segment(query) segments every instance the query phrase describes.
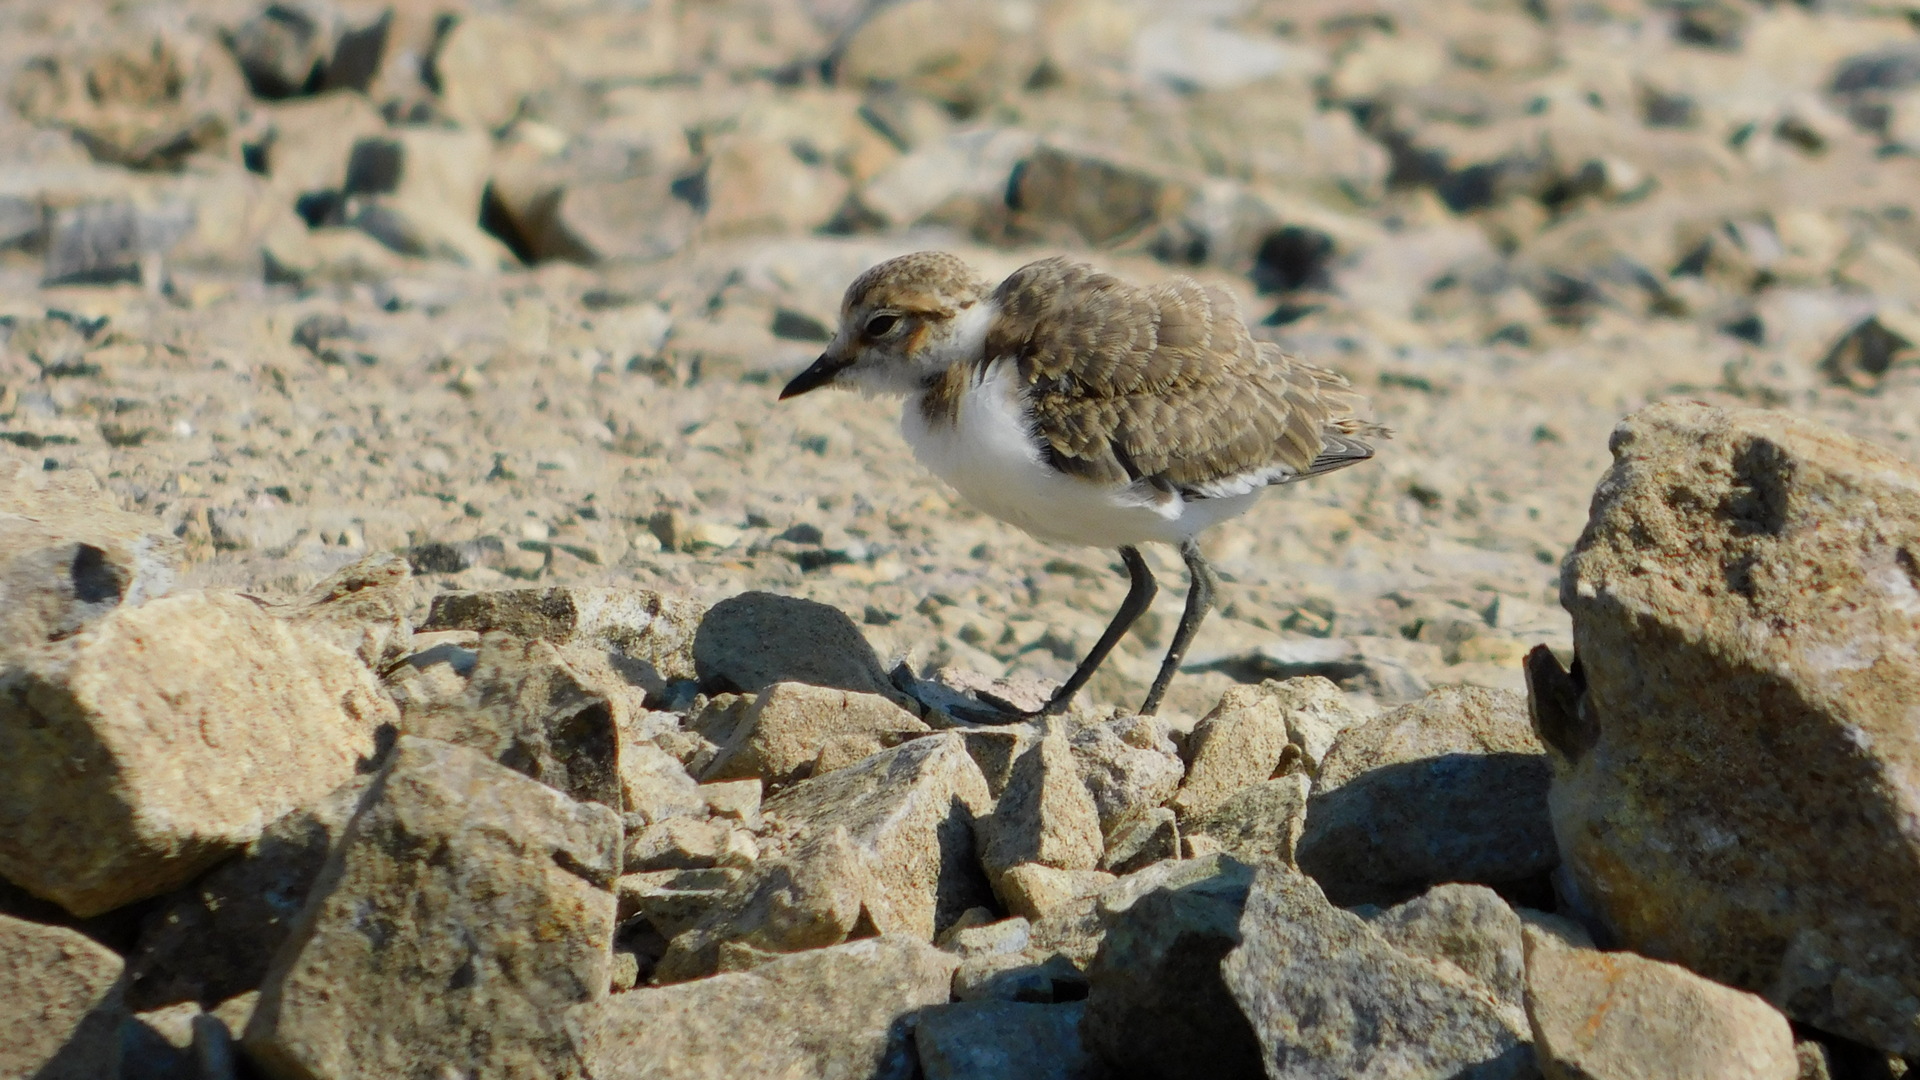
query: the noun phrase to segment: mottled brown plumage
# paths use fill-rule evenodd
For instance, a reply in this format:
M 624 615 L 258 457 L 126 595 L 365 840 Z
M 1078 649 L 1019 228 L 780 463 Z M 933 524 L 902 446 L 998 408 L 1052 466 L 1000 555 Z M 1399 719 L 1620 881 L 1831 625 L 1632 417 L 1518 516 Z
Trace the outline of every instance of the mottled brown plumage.
M 1367 458 L 1372 448 L 1355 436 L 1385 432 L 1355 416 L 1362 400 L 1341 375 L 1291 358 L 1271 343 L 1255 342 L 1230 295 L 1182 277 L 1146 289 L 1058 257 L 1030 264 L 1013 273 L 992 295 L 1000 310 L 987 334 L 983 363 L 1010 357 L 1030 391 L 1037 436 L 1045 441 L 1050 462 L 1062 470 L 1099 483 L 1145 480 L 1192 498 L 1229 479 L 1271 469 L 1276 483 L 1308 477 Z

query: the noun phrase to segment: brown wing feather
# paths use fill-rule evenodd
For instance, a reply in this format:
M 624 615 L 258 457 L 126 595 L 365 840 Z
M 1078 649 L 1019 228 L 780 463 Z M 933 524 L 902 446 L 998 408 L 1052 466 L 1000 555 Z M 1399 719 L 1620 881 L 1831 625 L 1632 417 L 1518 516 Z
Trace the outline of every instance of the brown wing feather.
M 1101 482 L 1144 481 L 1186 494 L 1235 477 L 1269 471 L 1274 481 L 1298 479 L 1366 459 L 1372 448 L 1356 436 L 1384 431 L 1355 417 L 1362 399 L 1340 375 L 1290 358 L 1273 345 L 1254 342 L 1230 295 L 1182 278 L 1144 289 L 1060 258 L 1024 266 L 995 292 L 1000 314 L 987 338 L 987 360 L 1012 359 L 1028 387 L 1038 431 L 1056 468 Z

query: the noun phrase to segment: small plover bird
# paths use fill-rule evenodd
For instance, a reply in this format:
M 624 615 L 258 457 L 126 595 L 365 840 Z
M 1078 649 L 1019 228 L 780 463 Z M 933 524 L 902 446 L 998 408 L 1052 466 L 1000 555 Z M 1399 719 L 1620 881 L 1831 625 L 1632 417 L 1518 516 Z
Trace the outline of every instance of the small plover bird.
M 1272 344 L 1254 341 L 1231 296 L 1181 276 L 1145 289 L 1061 257 L 1030 263 L 994 287 L 951 253 L 923 252 L 882 262 L 855 280 L 844 295 L 837 333 L 822 355 L 781 390 L 782 401 L 830 384 L 906 399 L 900 427 L 917 458 L 975 507 L 1047 541 L 1116 548 L 1130 578 L 1130 589 L 1108 628 L 1040 713 L 1062 713 L 1153 598 L 1157 586 L 1137 547 L 1150 541 L 1177 545 L 1191 577 L 1184 612 L 1140 713 L 1154 714 L 1213 599 L 1217 581 L 1195 539 L 1204 529 L 1246 511 L 1265 487 L 1306 479 L 1368 459 L 1375 451 L 1364 438 L 1389 432 L 1356 416 L 1364 401 L 1341 375 L 1294 360 Z

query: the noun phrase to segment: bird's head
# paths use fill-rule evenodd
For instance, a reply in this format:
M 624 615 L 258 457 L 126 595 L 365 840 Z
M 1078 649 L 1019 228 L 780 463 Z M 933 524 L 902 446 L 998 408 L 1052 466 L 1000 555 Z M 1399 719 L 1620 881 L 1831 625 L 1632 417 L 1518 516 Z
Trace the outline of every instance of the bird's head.
M 845 386 L 871 394 L 910 395 L 925 387 L 930 380 L 957 362 L 980 357 L 989 321 L 991 287 L 958 257 L 942 252 L 922 252 L 891 259 L 872 268 L 851 283 L 842 302 L 838 331 L 821 356 L 781 390 L 782 400 L 828 385 Z

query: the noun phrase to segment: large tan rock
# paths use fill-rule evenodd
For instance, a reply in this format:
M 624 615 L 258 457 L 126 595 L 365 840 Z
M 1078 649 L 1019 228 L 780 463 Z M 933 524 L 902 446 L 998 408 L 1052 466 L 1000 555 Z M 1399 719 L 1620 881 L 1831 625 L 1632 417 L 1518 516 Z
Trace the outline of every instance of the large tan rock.
M 579 800 L 599 802 L 618 812 L 623 809 L 623 785 L 619 766 L 620 738 L 615 699 L 604 684 L 576 669 L 551 642 L 492 632 L 483 634 L 474 668 L 463 694 L 451 700 L 406 710 L 402 732 L 468 747 Z
M 759 694 L 704 772 L 702 778 L 709 781 L 760 776 L 771 786 L 785 786 L 810 775 L 825 743 L 852 739 L 865 753 L 855 753 L 856 759 L 882 750 L 904 739 L 931 731 L 926 723 L 883 696 L 782 681 Z M 842 758 L 852 751 L 843 748 Z
M 927 940 L 967 909 L 990 899 L 975 856 L 973 822 L 991 806 L 984 778 L 956 733 L 919 738 L 856 764 L 797 784 L 765 802 L 763 813 L 773 833 L 755 869 L 694 928 L 674 939 L 655 974 L 656 982 L 682 981 L 718 971 L 732 945 L 772 954 L 828 946 L 847 939 L 861 925 Z
M 1282 703 L 1266 685 L 1231 688 L 1195 729 L 1189 741 L 1190 762 L 1185 782 L 1170 804 L 1183 817 L 1201 816 L 1243 787 L 1269 779 L 1279 767 L 1289 744 Z
M 1032 745 L 1015 761 L 1008 784 L 995 803 L 992 813 L 976 821 L 976 836 L 985 869 L 1005 900 L 1007 894 L 1000 884 L 1002 876 L 1019 865 L 1035 863 L 1065 871 L 1090 870 L 1098 866 L 1105 849 L 1096 805 L 1078 773 L 1071 747 L 1064 735 L 1053 731 Z
M 609 988 L 621 828 L 615 812 L 596 804 L 580 803 L 469 750 L 433 740 L 404 737 L 324 869 L 289 941 L 278 956 L 244 1036 L 248 1055 L 276 1078 L 418 1075 L 446 1068 L 478 1075 L 580 1077 L 580 1061 L 562 1021 L 567 1007 L 603 997 Z
M 1577 894 L 1628 948 L 1765 996 L 1790 1016 L 1894 1053 L 1920 1054 L 1920 837 L 1920 737 L 1911 712 L 1920 681 L 1920 469 L 1876 447 L 1777 413 L 1670 404 L 1642 410 L 1615 429 L 1613 466 L 1596 491 L 1591 519 L 1562 575 L 1562 601 L 1572 614 L 1579 669 L 1570 679 L 1543 655 L 1530 664 L 1536 723 L 1558 759 L 1551 800 L 1554 832 Z
M 0 462 L 0 657 L 77 631 L 83 624 L 123 604 L 137 605 L 167 592 L 172 584 L 182 544 L 151 517 L 121 511 L 83 474 L 44 471 L 19 462 Z
M 121 1058 L 120 1027 L 126 1014 L 118 981 L 124 966 L 119 955 L 72 929 L 42 925 L 0 914 L 0 1077 L 45 1080 L 91 1080 L 119 1075 Z
M 10 782 L 0 786 L 0 874 L 79 915 L 95 914 L 177 886 L 258 837 L 272 820 L 337 788 L 374 755 L 376 729 L 398 717 L 360 659 L 234 595 L 193 592 L 114 610 L 72 637 L 47 645 L 0 675 L 0 759 L 8 762 Z
M 637 990 L 573 1009 L 568 1019 L 594 1080 L 729 1080 L 736 1077 L 816 1077 L 822 1080 L 904 1080 L 914 1074 L 905 1018 L 917 1010 L 947 1002 L 956 958 L 914 938 L 886 935 L 773 960 L 749 972 L 731 973 L 669 987 Z
M 1604 952 L 1569 946 L 1551 934 L 1529 926 L 1523 931 L 1526 944 L 1526 1003 L 1542 1072 L 1550 1080 L 1628 1080 L 1656 1076 L 1672 1080 L 1791 1080 L 1800 1075 L 1791 1028 L 1785 1017 L 1759 997 L 1712 982 L 1680 967 L 1624 952 Z
M 1400 950 L 1374 934 L 1362 918 L 1332 906 L 1310 878 L 1279 866 L 1258 870 L 1238 923 L 1238 943 L 1219 965 L 1220 976 L 1257 1036 L 1268 1075 L 1336 1080 L 1347 1077 L 1416 1078 L 1467 1075 L 1520 1079 L 1536 1075 L 1524 1018 L 1498 1001 L 1490 990 L 1455 964 Z

